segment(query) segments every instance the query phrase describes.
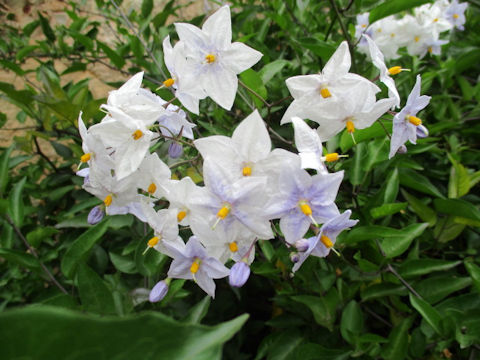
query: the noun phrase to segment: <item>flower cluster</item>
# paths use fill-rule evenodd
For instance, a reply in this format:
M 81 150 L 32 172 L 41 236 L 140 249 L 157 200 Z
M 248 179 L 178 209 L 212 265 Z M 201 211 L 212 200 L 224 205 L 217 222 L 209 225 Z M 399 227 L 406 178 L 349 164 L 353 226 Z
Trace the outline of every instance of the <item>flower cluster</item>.
M 231 137 L 216 135 L 194 140 L 193 129 L 195 125 L 188 121 L 186 111 L 141 87 L 144 73 L 138 73 L 117 90 L 110 92 L 107 103 L 100 107 L 106 114 L 102 121 L 87 129 L 80 114 L 78 125 L 83 144 L 82 166 L 77 174 L 84 177 L 84 189 L 103 201 L 102 205 L 93 208 L 87 220 L 92 224 L 99 222 L 105 215 L 130 213 L 153 229 L 153 235 L 145 245 L 145 251 L 157 251 L 173 259 L 166 279 L 159 282 L 150 292 L 150 302 L 160 301 L 164 297 L 172 278 L 193 279 L 208 295 L 215 296 L 215 279 L 228 276 L 231 286 L 241 287 L 248 279 L 257 241 L 281 238 L 290 250 L 295 273 L 309 255 L 324 257 L 334 250 L 337 235 L 358 223 L 350 219 L 351 210 L 341 212 L 334 203 L 344 175 L 343 171 L 330 172 L 325 163 L 338 161 L 343 155 L 324 153 L 322 144 L 344 129 L 354 136 L 354 130 L 368 127 L 391 109 L 400 106 L 400 98 L 379 49 L 371 39 L 366 36 L 374 65 L 380 69 L 379 79 L 390 89 L 388 98 L 377 100 L 378 86 L 360 75 L 350 73 L 351 60 L 348 45 L 343 41 L 320 74 L 297 76 L 287 79 L 286 84 L 294 99 L 282 119 L 282 123 L 292 123 L 298 154 L 282 149 L 273 149 L 268 130 L 259 112 L 255 110 L 236 127 Z M 237 90 L 237 74 L 252 66 L 261 58 L 262 54 L 241 43 L 231 43 L 230 7 L 224 6 L 208 18 L 201 29 L 189 24 L 175 23 L 180 40 L 172 47 L 168 35 L 163 43 L 165 63 L 172 77 L 164 81 L 164 86 L 172 89 L 176 98 L 190 112 L 199 113 L 199 101 L 208 96 L 219 105 L 231 109 Z M 415 143 L 416 137 L 428 134 L 416 114 L 428 104 L 429 97 L 420 95 L 420 76 L 404 108 L 394 117 L 391 156 L 408 140 Z M 203 158 L 203 186 L 199 186 L 189 177 L 172 181 L 170 169 L 155 151 L 159 141 L 173 140 L 169 150 L 170 157 L 182 157 L 181 141 L 195 148 Z M 179 235 L 179 228 L 190 229 L 192 235 L 186 242 Z M 302 119 L 308 119 L 320 124 L 315 131 Z
M 403 18 L 399 19 L 394 16 L 389 16 L 373 23 L 369 25 L 369 13 L 357 15 L 357 23 L 355 37 L 360 41 L 359 48 L 368 54 L 368 44 L 362 35 L 365 34 L 372 38 L 380 49 L 387 59 L 395 59 L 399 57 L 398 52 L 399 48 L 406 47 L 409 55 L 423 57 L 428 53 L 436 55 L 440 54 L 442 45 L 447 44 L 449 40 L 440 38 L 441 34 L 454 29 L 464 30 L 465 17 L 464 13 L 467 7 L 467 3 L 460 3 L 456 0 L 450 2 L 447 0 L 438 0 L 431 4 L 425 4 L 414 9 L 414 15 L 405 15 Z

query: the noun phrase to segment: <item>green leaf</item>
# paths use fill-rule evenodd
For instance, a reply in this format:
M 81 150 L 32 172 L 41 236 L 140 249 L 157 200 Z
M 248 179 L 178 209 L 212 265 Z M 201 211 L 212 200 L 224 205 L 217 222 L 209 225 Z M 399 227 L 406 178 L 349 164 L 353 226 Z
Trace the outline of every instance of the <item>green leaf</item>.
M 56 229 L 52 227 L 39 227 L 27 233 L 26 238 L 29 244 L 36 248 L 38 248 L 40 244 L 41 244 L 43 240 L 48 239 L 53 235 L 58 233 L 59 231 Z
M 398 325 L 396 325 L 390 333 L 388 338 L 388 342 L 383 351 L 382 358 L 394 360 L 402 360 L 406 357 L 407 353 L 408 345 L 408 331 L 412 324 L 413 318 L 406 318 L 401 321 Z
M 399 182 L 398 169 L 396 168 L 391 171 L 387 177 L 386 182 L 386 184 L 384 196 L 384 203 L 390 203 L 395 201 L 397 197 L 399 189 Z
M 456 217 L 454 216 L 447 216 L 449 217 L 444 217 L 439 220 L 436 225 L 434 229 L 434 236 L 439 242 L 444 243 L 452 240 L 456 238 L 464 231 L 465 225 L 455 221 Z
M 240 80 L 249 88 L 255 92 L 259 95 L 266 101 L 267 95 L 267 91 L 261 78 L 259 74 L 252 69 L 248 69 L 240 74 Z M 263 106 L 263 102 L 256 96 L 251 93 L 251 92 L 247 90 L 249 95 L 256 104 L 257 108 L 261 108 Z
M 3 151 L 3 152 L 0 159 L 0 197 L 2 197 L 8 183 L 9 177 L 9 165 L 10 155 L 14 148 L 13 144 Z
M 20 251 L 11 249 L 0 248 L 0 258 L 2 258 L 17 264 L 23 267 L 34 270 L 39 269 L 40 265 L 37 259 L 32 255 L 25 252 Z
M 429 226 L 434 226 L 437 220 L 436 212 L 426 205 L 420 200 L 402 189 L 402 194 L 414 211 L 419 217 L 423 221 L 429 223 Z
M 16 55 L 16 59 L 20 62 L 33 51 L 38 48 L 40 48 L 36 45 L 28 45 L 30 46 L 26 46 L 18 50 L 17 54 Z
M 351 169 L 350 178 L 350 182 L 354 185 L 358 185 L 362 184 L 364 180 L 365 172 L 363 169 L 363 164 L 367 156 L 365 143 L 359 143 L 355 148 L 355 154 L 353 158 L 353 165 Z
M 268 83 L 277 73 L 281 72 L 281 70 L 290 63 L 286 60 L 282 59 L 278 59 L 264 66 L 259 72 L 259 74 L 263 83 L 264 84 Z
M 407 207 L 407 203 L 389 203 L 391 204 L 386 203 L 379 207 L 373 208 L 370 211 L 371 216 L 375 219 L 381 218 L 387 216 L 394 214 L 403 210 Z
M 336 308 L 339 302 L 339 298 L 337 290 L 335 288 L 331 288 L 326 295 L 322 296 L 317 296 L 303 295 L 293 296 L 292 299 L 305 305 L 312 311 L 315 321 L 320 325 L 325 327 L 331 331 L 333 331 L 333 325 L 335 321 L 336 315 Z
M 340 331 L 344 339 L 351 344 L 355 343 L 356 338 L 358 338 L 363 332 L 364 322 L 363 313 L 359 304 L 355 300 L 351 300 L 343 310 L 340 325 Z
M 413 260 L 408 260 L 402 263 L 397 269 L 400 275 L 405 278 L 413 278 L 417 277 L 434 272 L 439 271 L 445 271 L 455 267 L 459 265 L 462 261 L 452 261 L 436 259 L 411 259 Z
M 26 177 L 24 177 L 14 185 L 12 191 L 9 196 L 10 204 L 9 212 L 13 221 L 17 227 L 21 227 L 23 223 L 24 212 L 23 193 L 23 189 L 26 182 Z
M 406 288 L 402 285 L 395 284 L 391 283 L 381 283 L 379 284 L 375 284 L 368 286 L 365 290 L 361 292 L 362 301 L 365 301 L 378 298 L 385 297 L 393 295 L 397 295 L 402 296 L 407 294 Z
M 480 292 L 480 267 L 472 262 L 465 262 L 465 266 L 472 279 L 474 285 L 476 289 Z
M 72 278 L 76 268 L 79 262 L 86 258 L 89 252 L 96 242 L 101 239 L 101 238 L 108 228 L 109 224 L 109 218 L 106 218 L 101 222 L 87 230 L 74 241 L 68 249 L 63 257 L 61 264 L 61 269 L 65 276 Z
M 402 185 L 423 193 L 441 198 L 446 198 L 439 191 L 430 181 L 427 177 L 421 175 L 415 171 L 410 169 L 400 169 L 400 184 Z
M 149 249 L 145 254 L 144 252 L 147 247 L 148 238 L 139 241 L 135 251 L 135 258 L 136 268 L 139 273 L 145 276 L 151 276 L 158 273 L 161 267 L 161 264 L 167 260 L 167 257 L 163 254 L 153 249 Z
M 153 8 L 153 0 L 143 0 L 141 7 L 141 14 L 143 18 L 147 18 L 150 14 L 151 15 Z
M 190 359 L 201 360 L 220 359 L 223 344 L 238 332 L 249 316 L 243 315 L 232 320 L 215 326 L 210 326 L 182 323 L 157 312 L 146 312 L 138 315 L 121 317 L 89 315 L 65 309 L 47 306 L 33 306 L 0 313 L 0 334 L 3 344 L 9 345 L 0 347 L 0 359 L 73 359 L 80 360 L 103 359 L 142 359 L 146 360 L 161 359 L 177 360 Z
M 387 258 L 392 258 L 400 255 L 407 250 L 413 240 L 421 235 L 428 226 L 428 223 L 422 223 L 418 224 L 414 224 L 410 225 L 399 231 L 397 235 L 390 237 L 385 237 L 381 242 L 381 247 L 385 253 Z
M 345 244 L 353 244 L 362 241 L 370 240 L 379 239 L 386 237 L 391 237 L 399 235 L 399 230 L 392 228 L 382 226 L 372 225 L 370 226 L 365 226 L 355 227 L 348 232 L 347 236 L 341 239 L 338 243 Z
M 206 315 L 208 311 L 209 307 L 211 303 L 211 297 L 209 296 L 205 296 L 204 299 L 199 302 L 191 308 L 188 314 L 183 321 L 189 323 L 196 324 L 200 324 L 200 323 Z
M 420 314 L 435 331 L 437 334 L 442 335 L 442 327 L 441 325 L 442 317 L 438 311 L 425 301 L 416 297 L 411 294 L 409 294 L 410 303 Z
M 271 262 L 275 254 L 275 251 L 270 241 L 266 240 L 259 240 L 258 243 L 263 254 L 268 261 Z
M 446 214 L 462 217 L 478 221 L 480 221 L 480 210 L 476 206 L 469 202 L 464 200 L 458 199 L 435 199 L 434 202 L 435 209 L 439 212 Z
M 111 49 L 105 44 L 97 40 L 97 46 L 107 55 L 110 60 L 118 69 L 123 69 L 121 68 L 125 65 L 125 61 L 124 58 Z
M 370 11 L 369 20 L 371 24 L 378 20 L 397 13 L 414 8 L 423 4 L 430 2 L 429 0 L 389 0 L 376 6 Z
M 414 287 L 417 292 L 427 301 L 431 303 L 436 303 L 443 299 L 449 295 L 457 291 L 464 289 L 472 284 L 472 279 L 469 277 L 461 277 L 449 275 L 439 275 L 441 276 L 431 277 L 420 281 L 415 283 Z
M 451 154 L 447 154 L 449 159 L 453 165 L 451 169 L 448 187 L 448 198 L 454 198 L 461 197 L 469 192 L 471 183 L 469 175 L 466 168 L 452 157 Z
M 325 60 L 329 59 L 335 51 L 335 47 L 328 43 L 320 39 L 313 37 L 304 37 L 306 38 L 301 38 L 295 41 L 301 46 L 311 51 L 316 55 Z
M 121 271 L 121 272 L 129 274 L 133 274 L 137 273 L 137 269 L 136 264 L 133 260 L 128 257 L 119 255 L 112 252 L 110 252 L 109 255 L 111 261 L 117 270 Z
M 42 30 L 48 41 L 52 43 L 55 42 L 56 38 L 56 37 L 50 25 L 48 20 L 43 17 L 40 12 L 37 12 Z
M 78 289 L 82 305 L 85 311 L 103 314 L 109 314 L 114 313 L 114 301 L 111 293 L 105 283 L 98 274 L 85 264 L 78 264 L 77 275 Z

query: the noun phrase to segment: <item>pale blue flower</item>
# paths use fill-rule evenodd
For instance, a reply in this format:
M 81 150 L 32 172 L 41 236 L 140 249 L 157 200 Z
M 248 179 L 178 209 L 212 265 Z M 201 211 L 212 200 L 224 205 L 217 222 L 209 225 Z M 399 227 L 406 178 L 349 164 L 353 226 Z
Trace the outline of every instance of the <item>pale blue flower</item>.
M 463 31 L 466 20 L 464 13 L 469 4 L 465 3 L 458 3 L 458 1 L 457 0 L 453 0 L 449 7 L 446 9 L 445 14 L 446 19 L 455 27 L 460 30 Z
M 428 105 L 431 98 L 430 96 L 420 95 L 421 87 L 421 76 L 417 75 L 416 83 L 408 97 L 406 105 L 400 112 L 396 114 L 393 120 L 393 126 L 389 157 L 392 158 L 400 147 L 408 140 L 412 143 L 416 145 L 418 127 L 421 126 L 421 120 L 416 117 L 417 113 Z M 428 135 L 428 131 L 425 132 L 426 128 L 420 128 L 420 132 Z

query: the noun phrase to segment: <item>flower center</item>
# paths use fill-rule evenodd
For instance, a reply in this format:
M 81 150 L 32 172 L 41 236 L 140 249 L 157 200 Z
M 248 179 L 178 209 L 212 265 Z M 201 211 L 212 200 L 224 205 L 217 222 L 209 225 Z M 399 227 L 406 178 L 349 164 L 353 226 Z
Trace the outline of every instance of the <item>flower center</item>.
M 325 161 L 328 162 L 333 162 L 338 160 L 339 158 L 339 154 L 337 153 L 330 153 L 325 156 Z
M 388 71 L 390 75 L 395 75 L 401 72 L 402 70 L 401 66 L 394 66 L 390 68 L 389 67 Z
M 224 205 L 217 213 L 217 217 L 223 220 L 224 219 L 227 217 L 230 212 L 231 209 L 229 205 Z
M 190 268 L 190 272 L 193 274 L 196 274 L 198 272 L 201 262 L 201 260 L 197 258 L 196 257 L 192 264 Z
M 412 124 L 416 126 L 418 126 L 422 124 L 422 122 L 420 118 L 413 116 L 407 116 L 406 119 Z
M 134 140 L 138 140 L 144 135 L 142 131 L 137 129 L 132 135 L 132 136 Z
M 186 211 L 182 210 L 178 212 L 177 217 L 177 221 L 180 222 L 185 218 L 187 214 Z
M 147 191 L 148 191 L 149 194 L 154 194 L 157 188 L 156 184 L 152 182 L 148 187 Z
M 432 21 L 434 22 L 438 22 L 438 20 L 440 19 L 436 18 Z
M 362 28 L 366 28 L 367 25 L 366 24 L 362 24 L 361 26 Z
M 306 201 L 302 200 L 303 201 L 300 201 L 298 205 L 299 205 L 300 209 L 304 215 L 309 216 L 313 215 L 312 214 L 312 212 L 311 208 Z
M 324 87 L 325 88 L 321 88 L 320 93 L 323 98 L 328 98 L 332 96 L 328 88 Z
M 349 133 L 353 133 L 355 131 L 355 127 L 354 124 L 352 120 L 347 120 L 346 123 L 346 128 Z
M 210 64 L 211 63 L 215 62 L 216 58 L 215 55 L 211 54 L 207 54 L 205 57 L 206 62 Z
M 232 242 L 230 243 L 229 244 L 229 249 L 230 251 L 235 253 L 236 252 L 238 251 L 238 246 L 236 242 Z
M 453 18 L 456 19 L 460 18 L 459 17 L 459 15 L 457 14 L 453 14 Z
M 155 236 L 151 238 L 148 242 L 148 244 L 147 242 L 149 248 L 151 248 L 158 244 L 159 240 L 160 240 L 159 237 Z
M 245 176 L 251 176 L 252 172 L 252 168 L 249 166 L 244 166 L 242 170 L 242 175 Z
M 419 42 L 420 38 L 419 36 L 415 36 L 414 40 L 415 42 Z
M 104 202 L 105 206 L 107 206 L 107 207 L 111 205 L 113 200 L 112 195 L 113 194 L 109 194 L 105 197 Z
M 333 243 L 330 238 L 324 235 L 322 235 L 320 239 L 320 241 L 326 246 L 324 247 L 331 248 L 332 248 L 334 244 Z
M 169 87 L 173 85 L 175 82 L 175 80 L 171 78 L 168 79 L 163 82 L 163 84 L 165 87 Z
M 87 153 L 83 155 L 82 155 L 80 159 L 82 163 L 84 163 L 88 162 L 91 158 L 91 153 Z

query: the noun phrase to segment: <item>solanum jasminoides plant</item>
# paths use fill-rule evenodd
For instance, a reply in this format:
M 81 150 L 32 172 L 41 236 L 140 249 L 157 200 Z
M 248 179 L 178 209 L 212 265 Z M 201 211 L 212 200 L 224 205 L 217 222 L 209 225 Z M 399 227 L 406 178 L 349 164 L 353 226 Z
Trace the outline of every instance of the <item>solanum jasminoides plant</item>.
M 71 4 L 66 25 L 52 27 L 41 13 L 37 23 L 47 39 L 34 45 L 25 42 L 27 29 L 6 45 L 0 42 L 2 64 L 27 80 L 25 91 L 0 82 L 0 89 L 36 127 L 17 145 L 33 157 L 29 165 L 18 165 L 27 160 L 7 151 L 0 158 L 0 169 L 14 168 L 9 178 L 0 177 L 1 215 L 6 228 L 0 249 L 4 274 L 3 308 L 38 302 L 44 305 L 0 313 L 8 331 L 3 333 L 5 344 L 16 344 L 17 327 L 43 334 L 40 324 L 47 325 L 52 337 L 25 335 L 25 346 L 0 346 L 0 358 L 28 357 L 34 347 L 38 358 L 101 357 L 116 358 L 349 359 L 476 358 L 480 344 L 478 306 L 480 201 L 473 190 L 479 179 L 476 142 L 479 93 L 474 65 L 480 40 L 472 29 L 479 25 L 477 5 L 445 1 L 292 1 L 235 1 L 207 6 L 200 16 L 185 21 L 183 7 L 173 0 L 163 5 L 147 0 L 136 11 L 117 1 L 98 1 L 96 11 L 82 12 L 82 4 Z M 108 75 L 109 88 L 93 98 L 87 81 L 64 81 L 66 73 L 91 69 L 92 64 L 104 66 L 118 76 Z M 57 58 L 75 63 L 59 76 L 56 63 L 41 60 L 35 83 L 23 69 L 25 57 L 41 59 L 47 49 Z M 45 153 L 47 144 L 37 140 L 43 136 L 63 159 Z M 108 40 L 94 32 L 105 25 L 114 37 Z M 66 327 L 80 329 L 74 335 L 61 330 Z M 23 41 L 25 51 L 10 50 Z

